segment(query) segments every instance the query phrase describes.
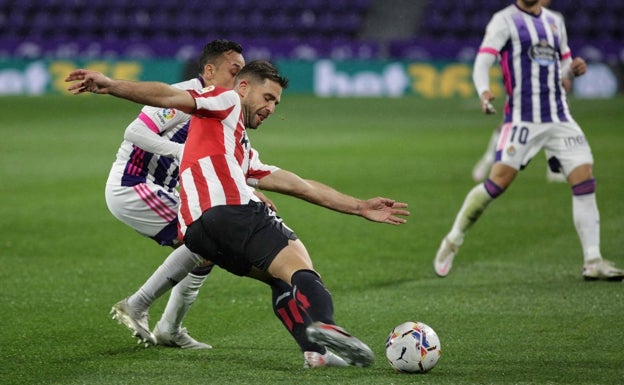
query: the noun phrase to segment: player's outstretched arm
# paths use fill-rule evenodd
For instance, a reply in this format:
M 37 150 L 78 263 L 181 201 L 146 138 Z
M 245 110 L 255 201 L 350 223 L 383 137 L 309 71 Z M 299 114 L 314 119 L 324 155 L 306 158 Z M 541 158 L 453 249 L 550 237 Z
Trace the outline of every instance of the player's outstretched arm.
M 66 88 L 75 95 L 86 92 L 90 92 L 98 94 L 108 94 L 135 102 L 141 104 L 169 108 L 175 108 L 189 113 L 193 111 L 195 107 L 195 102 L 192 96 L 188 92 L 172 87 L 168 84 L 157 82 L 141 82 L 112 79 L 99 72 L 81 69 L 78 69 L 71 72 L 64 81 L 73 83 Z
M 291 172 L 281 169 L 261 179 L 256 186 L 261 189 L 293 196 L 324 207 L 343 213 L 361 216 L 372 221 L 397 225 L 406 223 L 406 219 L 401 217 L 410 215 L 409 211 L 405 210 L 408 204 L 380 197 L 363 200 L 344 194 L 320 182 L 304 179 Z

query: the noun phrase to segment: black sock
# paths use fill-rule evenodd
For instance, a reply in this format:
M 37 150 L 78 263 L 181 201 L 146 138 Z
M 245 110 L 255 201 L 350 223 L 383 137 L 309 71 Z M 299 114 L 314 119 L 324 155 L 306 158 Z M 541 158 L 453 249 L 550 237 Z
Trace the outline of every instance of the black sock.
M 273 310 L 275 314 L 295 340 L 300 347 L 302 351 L 313 351 L 324 354 L 326 350 L 323 346 L 312 342 L 307 339 L 306 329 L 312 321 L 307 313 L 299 309 L 292 295 L 292 287 L 280 280 L 275 280 L 271 283 L 272 295 L 272 300 Z
M 317 273 L 311 270 L 299 270 L 292 275 L 291 280 L 293 287 L 293 294 L 298 306 L 308 314 L 312 321 L 318 321 L 329 324 L 334 324 L 333 317 L 333 303 L 331 295 L 324 285 Z

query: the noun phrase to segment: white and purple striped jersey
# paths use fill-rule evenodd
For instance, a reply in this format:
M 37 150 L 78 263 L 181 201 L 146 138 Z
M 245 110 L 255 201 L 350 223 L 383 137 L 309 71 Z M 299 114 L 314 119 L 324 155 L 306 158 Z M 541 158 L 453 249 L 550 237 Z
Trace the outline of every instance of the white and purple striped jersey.
M 116 158 L 111 168 L 107 182 L 109 185 L 130 187 L 150 181 L 172 192 L 178 185 L 179 167 L 179 159 L 175 159 L 174 150 L 160 152 L 171 156 L 159 155 L 142 148 L 128 140 L 124 140 L 117 151 Z M 188 133 L 190 115 L 174 109 L 144 106 L 139 115 L 130 125 L 142 125 L 161 137 L 166 138 L 171 142 L 173 148 L 178 148 L 185 143 Z M 172 86 L 181 89 L 201 89 L 205 86 L 202 77 L 197 78 L 174 84 Z
M 529 122 L 540 123 L 573 121 L 567 102 L 565 91 L 562 84 L 563 68 L 570 65 L 572 55 L 569 46 L 564 21 L 560 14 L 543 7 L 539 15 L 535 15 L 525 12 L 513 4 L 494 14 L 486 29 L 486 33 L 479 50 L 479 55 L 490 54 L 499 57 L 507 99 L 504 111 L 504 122 Z M 482 90 L 477 86 L 480 96 Z

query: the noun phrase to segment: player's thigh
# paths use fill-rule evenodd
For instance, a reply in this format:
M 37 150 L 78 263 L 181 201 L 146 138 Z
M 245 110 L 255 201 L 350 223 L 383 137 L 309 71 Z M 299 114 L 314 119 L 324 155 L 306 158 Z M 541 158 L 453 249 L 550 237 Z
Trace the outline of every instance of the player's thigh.
M 313 265 L 310 257 L 302 242 L 298 239 L 289 241 L 288 245 L 279 252 L 273 259 L 271 263 L 268 267 L 268 272 L 273 276 L 280 279 L 285 282 L 291 285 L 291 278 L 294 273 L 299 270 L 313 270 Z
M 514 122 L 503 125 L 496 152 L 496 161 L 507 165 L 517 170 L 520 170 L 527 166 L 530 161 L 543 147 L 547 140 L 546 127 L 542 124 L 538 124 L 527 122 Z
M 173 222 L 177 221 L 177 213 L 179 202 L 177 194 L 169 192 L 157 185 L 145 183 L 130 187 L 122 186 L 107 185 L 105 191 L 106 202 L 110 211 L 115 217 L 141 234 L 152 237 L 159 233 Z
M 552 124 L 549 139 L 544 148 L 547 159 L 555 158 L 559 165 L 563 173 L 567 176 L 574 170 L 583 165 L 593 165 L 594 161 L 590 146 L 581 128 L 574 122 Z

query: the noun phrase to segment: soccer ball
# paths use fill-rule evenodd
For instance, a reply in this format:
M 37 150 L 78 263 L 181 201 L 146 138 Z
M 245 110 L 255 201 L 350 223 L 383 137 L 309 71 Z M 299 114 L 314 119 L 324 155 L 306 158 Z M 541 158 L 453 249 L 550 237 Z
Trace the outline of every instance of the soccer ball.
M 409 321 L 399 325 L 394 328 L 387 338 L 385 348 L 386 352 L 386 356 L 390 365 L 396 370 L 401 372 L 416 373 L 424 373 L 432 369 L 437 363 L 441 355 L 441 348 L 439 338 L 434 330 L 427 325 L 421 322 L 413 322 Z

